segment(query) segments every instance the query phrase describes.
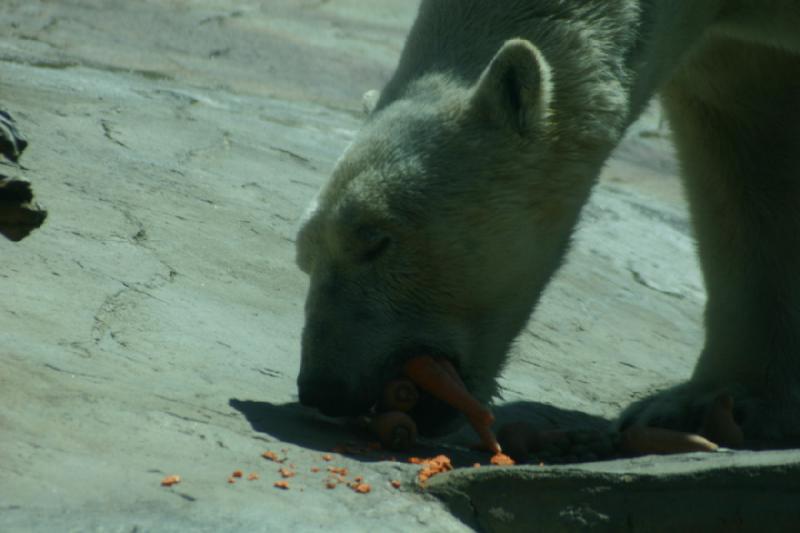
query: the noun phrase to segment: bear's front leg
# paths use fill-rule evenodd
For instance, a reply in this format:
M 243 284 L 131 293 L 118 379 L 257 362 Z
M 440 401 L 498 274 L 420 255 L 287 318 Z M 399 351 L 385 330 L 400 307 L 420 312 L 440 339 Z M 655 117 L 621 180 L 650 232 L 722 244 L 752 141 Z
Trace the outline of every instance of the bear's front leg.
M 620 426 L 642 425 L 698 432 L 721 395 L 730 397 L 734 421 L 743 430 L 743 448 L 774 448 L 800 445 L 800 95 L 800 57 L 784 51 L 711 36 L 691 56 L 662 92 L 680 158 L 708 296 L 705 319 L 706 343 L 690 381 L 636 403 L 623 413 Z

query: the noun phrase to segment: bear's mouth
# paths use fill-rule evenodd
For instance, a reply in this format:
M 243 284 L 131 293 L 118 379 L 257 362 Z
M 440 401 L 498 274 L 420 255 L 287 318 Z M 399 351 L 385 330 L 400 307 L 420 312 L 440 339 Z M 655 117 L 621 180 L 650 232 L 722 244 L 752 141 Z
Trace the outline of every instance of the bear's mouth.
M 458 410 L 435 396 L 421 387 L 417 387 L 419 397 L 414 405 L 407 413 L 415 422 L 420 435 L 428 437 L 439 437 L 454 432 L 465 423 L 465 419 Z M 452 369 L 464 380 L 459 367 L 458 358 L 441 350 L 422 345 L 416 345 L 396 352 L 387 382 L 398 379 L 409 379 L 403 370 L 404 365 L 410 360 L 416 357 L 425 356 L 441 361 L 447 361 Z

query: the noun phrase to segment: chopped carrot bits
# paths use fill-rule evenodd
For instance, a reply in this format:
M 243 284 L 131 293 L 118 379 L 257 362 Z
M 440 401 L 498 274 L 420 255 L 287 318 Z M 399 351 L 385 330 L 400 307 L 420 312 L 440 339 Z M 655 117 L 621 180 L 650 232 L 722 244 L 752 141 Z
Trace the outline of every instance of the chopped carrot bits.
M 491 457 L 490 461 L 492 465 L 506 466 L 515 464 L 514 460 L 510 457 L 502 453 L 498 453 Z
M 479 436 L 483 447 L 494 453 L 499 453 L 501 449 L 499 444 L 491 429 L 494 419 L 493 413 L 472 396 L 449 361 L 443 358 L 437 360 L 430 356 L 422 355 L 413 358 L 405 362 L 403 369 L 406 375 L 419 387 L 463 413 Z
M 365 494 L 370 492 L 371 491 L 371 487 L 369 484 L 365 483 L 357 483 L 353 488 L 354 491 L 358 493 Z
M 346 476 L 348 475 L 348 471 L 346 467 L 335 467 L 331 466 L 333 467 L 328 467 L 328 472 L 342 476 Z
M 450 459 L 444 455 L 440 455 L 429 459 L 422 459 L 413 457 L 408 460 L 414 464 L 420 464 L 424 467 L 418 472 L 418 481 L 422 486 L 430 478 L 441 473 L 449 471 L 453 469 Z
M 262 453 L 262 457 L 269 460 L 276 462 L 283 462 L 281 461 L 276 453 L 272 451 L 266 451 Z
M 286 481 L 277 481 L 272 485 L 275 487 L 284 490 L 288 490 L 289 488 L 289 483 Z
M 177 484 L 181 482 L 181 477 L 178 475 L 168 475 L 161 480 L 161 486 L 171 486 Z

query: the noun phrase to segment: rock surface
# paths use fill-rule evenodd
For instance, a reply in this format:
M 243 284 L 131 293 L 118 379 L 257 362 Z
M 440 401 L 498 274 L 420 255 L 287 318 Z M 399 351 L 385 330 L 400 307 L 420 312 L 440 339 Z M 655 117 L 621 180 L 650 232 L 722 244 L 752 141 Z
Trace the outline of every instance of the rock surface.
M 785 485 L 765 485 L 760 498 L 781 517 L 785 499 L 767 497 L 781 487 L 791 495 L 800 454 L 725 454 L 701 459 L 639 459 L 648 469 L 640 497 L 623 488 L 634 467 L 623 461 L 572 468 L 512 469 L 458 470 L 438 477 L 430 484 L 448 505 L 415 488 L 416 467 L 378 451 L 344 454 L 332 451 L 341 442 L 366 440 L 359 430 L 297 407 L 295 384 L 306 279 L 292 264 L 296 221 L 361 123 L 361 93 L 381 86 L 390 75 L 417 6 L 406 0 L 245 0 L 234 2 L 219 0 L 5 0 L 0 35 L 0 108 L 11 112 L 29 143 L 24 170 L 50 214 L 44 226 L 20 243 L 0 242 L 0 531 L 219 531 L 223 530 L 464 531 L 476 526 L 501 530 L 533 516 L 515 510 L 536 501 L 541 487 L 549 487 L 537 506 L 557 513 L 594 486 L 610 487 L 609 504 L 595 509 L 615 524 L 647 503 L 655 485 L 682 490 L 707 475 L 697 494 L 723 499 L 754 493 L 762 472 Z M 569 261 L 547 292 L 534 319 L 521 335 L 504 378 L 495 411 L 501 421 L 523 418 L 545 426 L 603 427 L 629 401 L 687 376 L 702 342 L 700 320 L 704 295 L 669 145 L 654 109 L 633 130 L 607 167 L 581 223 Z M 465 450 L 474 437 L 464 430 L 441 443 L 424 442 L 414 454 L 448 453 L 459 467 L 486 459 Z M 367 494 L 325 486 L 328 466 L 348 468 L 348 482 L 361 475 L 372 490 Z M 497 490 L 513 506 L 489 521 L 480 502 L 499 479 L 508 480 Z M 479 520 L 454 505 L 447 486 L 475 499 Z M 281 467 L 297 472 L 286 491 L 274 487 Z M 693 474 L 701 462 L 724 462 L 716 474 Z M 173 473 L 183 478 L 177 486 L 161 487 L 161 479 Z M 260 456 L 269 449 L 287 460 L 279 465 Z M 246 475 L 227 482 L 238 468 Z

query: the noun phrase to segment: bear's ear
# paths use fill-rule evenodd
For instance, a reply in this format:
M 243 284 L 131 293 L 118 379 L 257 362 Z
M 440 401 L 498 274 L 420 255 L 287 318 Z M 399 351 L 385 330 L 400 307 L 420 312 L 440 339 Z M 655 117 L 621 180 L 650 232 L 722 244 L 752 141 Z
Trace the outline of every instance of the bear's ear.
M 497 123 L 509 126 L 522 135 L 534 130 L 546 119 L 551 99 L 552 88 L 549 65 L 539 50 L 529 41 L 522 39 L 513 39 L 504 43 L 481 76 L 474 89 L 471 103 L 476 112 Z

